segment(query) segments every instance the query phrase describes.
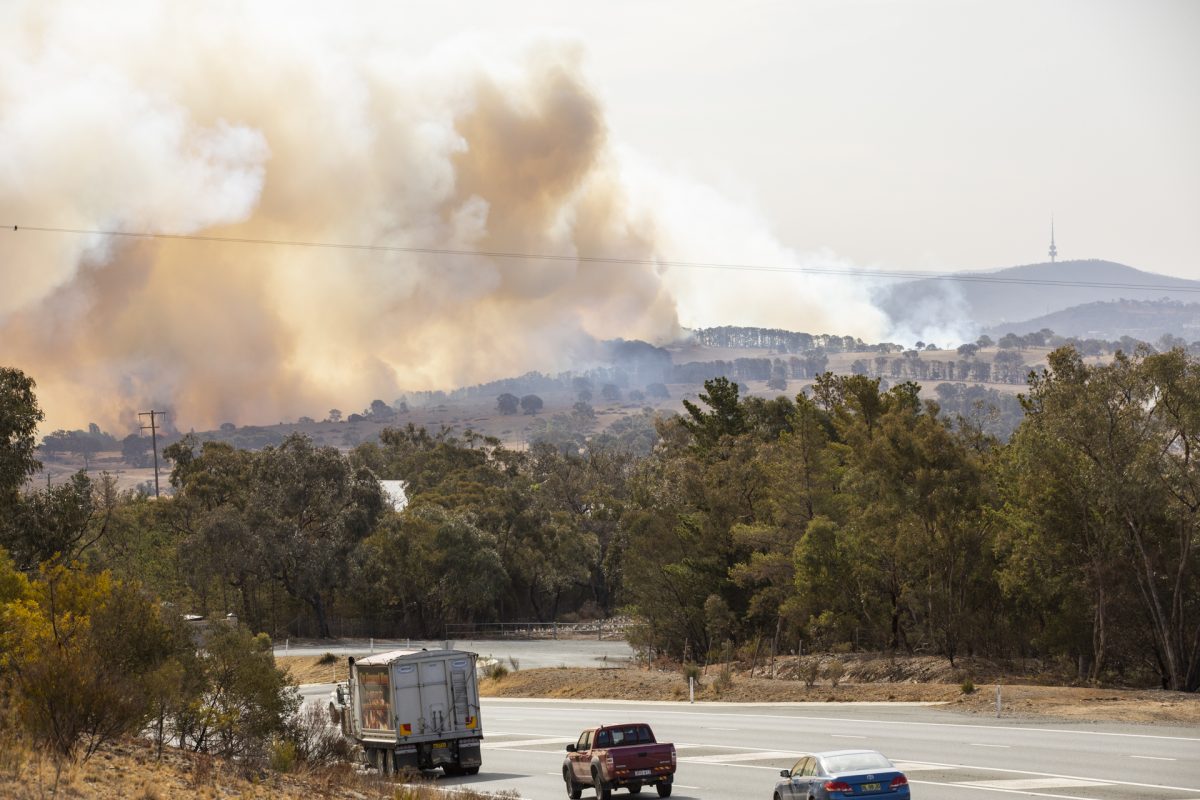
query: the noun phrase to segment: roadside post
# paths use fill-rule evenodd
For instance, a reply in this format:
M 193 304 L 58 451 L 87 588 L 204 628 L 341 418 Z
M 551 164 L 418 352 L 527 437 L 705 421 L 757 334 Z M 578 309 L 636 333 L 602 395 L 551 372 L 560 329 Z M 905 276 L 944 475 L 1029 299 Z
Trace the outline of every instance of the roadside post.
M 689 676 L 689 703 L 694 703 L 694 680 L 695 680 L 693 676 Z
M 995 693 L 995 699 L 996 717 L 1000 719 L 1002 706 L 1001 691 L 1001 687 L 999 683 L 997 683 Z

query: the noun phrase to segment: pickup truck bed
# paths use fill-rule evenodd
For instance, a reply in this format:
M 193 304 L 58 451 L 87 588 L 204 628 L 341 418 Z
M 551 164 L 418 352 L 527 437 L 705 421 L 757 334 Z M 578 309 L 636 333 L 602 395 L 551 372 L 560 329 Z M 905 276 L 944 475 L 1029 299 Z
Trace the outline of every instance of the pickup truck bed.
M 598 727 L 583 731 L 576 743 L 567 746 L 567 755 L 563 765 L 563 775 L 568 796 L 574 800 L 581 798 L 583 788 L 593 786 L 599 799 L 608 800 L 613 789 L 627 789 L 635 795 L 645 786 L 654 785 L 660 797 L 670 797 L 676 765 L 676 752 L 673 744 L 657 742 L 649 726 L 642 722 Z

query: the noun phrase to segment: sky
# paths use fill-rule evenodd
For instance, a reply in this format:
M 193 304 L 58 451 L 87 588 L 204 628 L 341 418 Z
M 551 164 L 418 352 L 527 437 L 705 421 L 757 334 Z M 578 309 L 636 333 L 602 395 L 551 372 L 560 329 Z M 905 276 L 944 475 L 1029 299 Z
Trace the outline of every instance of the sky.
M 785 245 L 807 253 L 827 248 L 859 265 L 910 270 L 992 269 L 1045 260 L 1053 213 L 1061 258 L 1104 258 L 1162 274 L 1200 279 L 1200 46 L 1200 4 L 1191 0 L 833 0 L 793 2 L 700 3 L 684 1 L 623 3 L 451 3 L 424 10 L 398 33 L 416 46 L 468 26 L 500 37 L 519 37 L 538 27 L 575 38 L 585 46 L 585 68 L 607 110 L 614 136 L 663 169 L 703 182 L 763 216 Z
M 319 417 L 330 407 L 357 408 L 406 390 L 448 388 L 588 362 L 599 340 L 622 337 L 669 345 L 692 327 L 737 323 L 884 340 L 898 333 L 871 297 L 882 281 L 863 272 L 993 269 L 1045 260 L 1052 214 L 1061 259 L 1104 258 L 1153 272 L 1200 279 L 1200 47 L 1200 2 L 1163 0 L 828 2 L 461 2 L 434 4 L 282 2 L 12 1 L 0 37 L 0 358 L 34 376 L 50 428 L 97 422 L 116 432 L 137 429 L 136 411 L 168 407 L 184 428 Z M 947 344 L 972 338 L 969 322 L 940 319 L 904 335 Z M 707 268 L 699 264 L 763 265 L 777 271 Z

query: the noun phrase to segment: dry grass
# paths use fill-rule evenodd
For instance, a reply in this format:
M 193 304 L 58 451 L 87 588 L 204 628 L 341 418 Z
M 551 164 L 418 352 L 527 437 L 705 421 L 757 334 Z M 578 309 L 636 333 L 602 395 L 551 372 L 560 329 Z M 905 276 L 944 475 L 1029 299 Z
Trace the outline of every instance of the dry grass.
M 733 672 L 728 685 L 721 685 L 719 668 L 710 666 L 696 688 L 696 701 L 749 702 L 936 702 L 945 704 L 945 708 L 970 713 L 995 714 L 995 684 L 977 684 L 974 694 L 964 695 L 959 682 L 858 682 L 847 676 L 834 688 L 826 679 L 809 688 L 801 680 L 750 676 Z M 1187 724 L 1200 724 L 1200 696 L 1176 692 L 1007 684 L 1002 686 L 1003 716 L 1040 716 L 1083 720 Z M 591 669 L 587 668 L 526 669 L 497 680 L 486 679 L 481 682 L 481 695 L 493 697 L 528 697 L 687 701 L 687 680 L 679 671 L 636 668 Z
M 418 777 L 400 784 L 371 773 L 360 772 L 347 765 L 286 775 L 250 768 L 198 754 L 168 749 L 160 762 L 148 743 L 130 740 L 104 747 L 89 761 L 57 771 L 54 761 L 9 740 L 0 743 L 0 796 L 8 800 L 44 800 L 48 798 L 85 798 L 97 800 L 223 800 L 231 797 L 240 800 L 311 800 L 316 797 L 342 800 L 443 800 L 447 796 L 430 782 Z M 486 800 L 506 795 L 486 795 L 466 790 L 454 794 L 460 800 Z

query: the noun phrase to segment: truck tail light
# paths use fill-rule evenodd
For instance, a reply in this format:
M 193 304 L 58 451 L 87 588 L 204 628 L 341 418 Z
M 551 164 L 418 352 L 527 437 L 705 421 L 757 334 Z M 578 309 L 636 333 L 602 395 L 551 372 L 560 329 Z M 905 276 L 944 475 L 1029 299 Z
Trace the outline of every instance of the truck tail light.
M 899 788 L 908 784 L 907 778 L 902 774 L 893 778 L 890 783 L 890 789 L 894 791 Z
M 824 789 L 829 792 L 839 792 L 848 793 L 853 791 L 853 788 L 847 783 L 843 781 L 832 780 L 824 783 Z

